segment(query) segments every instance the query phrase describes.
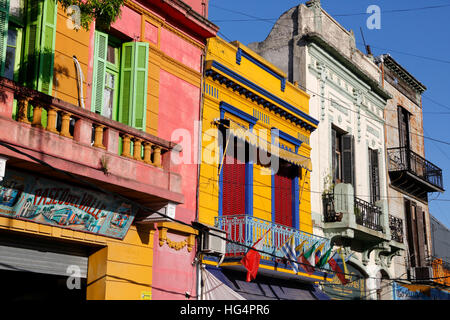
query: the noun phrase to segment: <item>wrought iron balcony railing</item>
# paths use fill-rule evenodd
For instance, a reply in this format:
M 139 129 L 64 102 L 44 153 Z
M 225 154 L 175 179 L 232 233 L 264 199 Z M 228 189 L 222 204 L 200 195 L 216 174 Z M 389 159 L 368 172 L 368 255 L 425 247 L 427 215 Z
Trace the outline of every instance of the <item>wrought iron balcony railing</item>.
M 413 174 L 419 178 L 443 190 L 442 170 L 438 167 L 432 163 L 422 157 L 408 148 L 404 147 L 398 147 L 394 148 L 388 148 L 389 171 L 407 171 Z
M 354 202 L 355 206 L 354 210 L 356 218 L 356 223 L 376 231 L 381 231 L 383 230 L 380 219 L 382 214 L 381 209 L 377 206 L 373 204 L 363 200 L 356 197 Z
M 354 196 L 354 203 L 353 212 L 355 216 L 355 222 L 358 224 L 366 227 L 376 231 L 383 231 L 381 224 L 381 215 L 382 213 L 381 208 L 371 203 L 365 201 Z M 329 193 L 322 196 L 323 205 L 324 213 L 324 222 L 335 222 L 341 220 L 341 216 L 337 215 L 335 209 L 335 198 L 333 193 Z
M 231 257 L 236 257 L 245 255 L 249 249 L 240 244 L 250 247 L 268 231 L 264 241 L 262 250 L 268 254 L 266 255 L 262 254 L 261 257 L 266 260 L 278 260 L 273 255 L 282 259 L 283 255 L 279 250 L 293 234 L 296 246 L 306 240 L 304 248 L 308 248 L 316 243 L 319 245 L 325 242 L 324 250 L 328 250 L 330 246 L 329 239 L 321 237 L 286 226 L 250 216 L 244 215 L 233 215 L 229 216 L 215 217 L 215 226 L 227 232 L 227 239 L 240 243 L 239 244 L 227 242 L 226 252 L 226 256 Z
M 389 224 L 392 240 L 396 241 L 400 243 L 403 243 L 403 220 L 394 216 L 390 215 L 389 216 Z

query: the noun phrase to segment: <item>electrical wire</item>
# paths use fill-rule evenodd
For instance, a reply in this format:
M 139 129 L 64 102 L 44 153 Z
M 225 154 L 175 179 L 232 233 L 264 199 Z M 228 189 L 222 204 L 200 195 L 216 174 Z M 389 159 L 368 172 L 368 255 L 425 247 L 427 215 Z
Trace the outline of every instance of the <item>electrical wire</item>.
M 147 211 L 152 212 L 172 221 L 192 228 L 223 240 L 230 243 L 240 246 L 249 250 L 253 250 L 258 252 L 261 254 L 270 256 L 273 258 L 280 259 L 291 263 L 295 263 L 299 265 L 305 265 L 304 263 L 284 257 L 281 257 L 271 253 L 256 249 L 252 246 L 245 245 L 240 242 L 232 240 L 210 232 L 207 227 L 195 226 L 156 211 L 152 209 L 132 201 L 137 206 Z M 106 190 L 96 185 L 78 177 L 66 171 L 54 167 L 46 162 L 18 149 L 12 145 L 3 141 L 0 141 L 0 145 L 17 153 L 25 156 L 57 172 L 62 173 L 75 180 L 83 184 L 106 194 L 115 196 L 129 202 L 131 200 L 121 195 L 111 191 Z M 326 273 L 337 273 L 345 275 L 367 279 L 368 278 L 361 277 L 357 275 L 316 267 L 313 269 Z M 435 279 L 450 278 L 449 277 L 431 278 L 429 279 Z

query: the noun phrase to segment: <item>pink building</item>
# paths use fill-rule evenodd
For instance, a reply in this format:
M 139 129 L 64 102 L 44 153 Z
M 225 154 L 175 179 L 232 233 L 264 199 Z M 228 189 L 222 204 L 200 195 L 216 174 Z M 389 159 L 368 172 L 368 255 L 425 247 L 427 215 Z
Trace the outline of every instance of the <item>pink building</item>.
M 2 258 L 11 252 L 11 260 L 22 252 L 14 243 L 16 236 L 20 237 L 35 260 L 46 260 L 39 252 L 52 252 L 47 242 L 60 246 L 55 255 L 62 253 L 81 267 L 82 289 L 77 297 L 89 299 L 196 299 L 196 267 L 194 263 L 197 231 L 189 225 L 196 219 L 198 168 L 196 161 L 198 129 L 195 122 L 200 120 L 203 59 L 207 39 L 217 33 L 218 27 L 207 20 L 207 0 L 169 1 L 142 0 L 126 1 L 119 19 L 108 28 L 92 24 L 88 30 L 68 28 L 68 13 L 54 0 L 26 1 L 27 6 L 21 2 L 7 1 L 0 5 L 0 30 L 8 30 L 8 36 L 0 45 L 0 158 L 7 158 L 5 179 L 0 184 L 0 235 L 9 242 L 0 246 Z M 65 263 L 58 272 L 49 262 L 43 274 L 53 276 L 41 290 L 47 290 L 48 296 L 55 294 L 59 276 L 65 272 Z M 9 279 L 4 288 L 18 289 L 22 280 L 12 269 L 4 277 Z M 21 269 L 31 271 L 27 286 L 43 279 L 33 268 L 33 260 Z M 177 132 L 190 137 L 192 147 L 180 151 L 179 143 L 183 142 Z M 96 191 L 96 187 L 118 195 L 123 202 Z M 162 218 L 156 212 L 171 216 L 187 225 Z M 173 155 L 189 160 L 178 164 L 171 161 Z M 110 206 L 115 206 L 108 215 L 104 214 Z M 32 32 L 37 24 L 39 33 Z M 35 296 L 47 296 L 40 291 Z M 29 52 L 38 52 L 34 58 Z M 18 198 L 10 200 L 11 194 Z

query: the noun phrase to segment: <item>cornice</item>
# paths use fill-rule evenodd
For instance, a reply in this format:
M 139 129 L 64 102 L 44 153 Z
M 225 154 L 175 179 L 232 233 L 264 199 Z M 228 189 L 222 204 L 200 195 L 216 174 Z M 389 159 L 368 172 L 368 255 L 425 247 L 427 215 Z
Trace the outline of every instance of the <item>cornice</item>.
M 311 132 L 315 131 L 319 122 L 319 121 L 310 116 L 297 108 L 291 105 L 250 81 L 216 61 L 209 61 L 206 70 L 205 75 L 222 84 L 223 84 L 242 95 L 243 95 L 267 109 L 276 113 L 299 126 Z

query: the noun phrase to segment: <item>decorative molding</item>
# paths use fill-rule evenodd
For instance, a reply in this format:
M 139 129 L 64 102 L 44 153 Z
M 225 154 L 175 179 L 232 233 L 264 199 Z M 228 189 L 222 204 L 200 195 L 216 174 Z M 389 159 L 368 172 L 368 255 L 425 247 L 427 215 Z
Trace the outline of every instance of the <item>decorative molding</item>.
M 205 48 L 206 44 L 198 42 L 188 35 L 186 33 L 182 32 L 168 23 L 165 19 L 159 17 L 154 14 L 148 9 L 132 1 L 128 0 L 125 4 L 126 6 L 142 15 L 147 17 L 158 23 L 161 27 L 165 28 L 191 44 L 202 50 Z
M 236 62 L 239 66 L 241 63 L 242 57 L 246 58 L 248 60 L 259 67 L 279 80 L 280 80 L 281 84 L 281 91 L 283 92 L 285 91 L 286 83 L 286 78 L 282 76 L 275 72 L 265 65 L 240 48 L 238 48 L 236 54 Z
M 169 247 L 178 251 L 186 247 L 188 252 L 191 252 L 195 244 L 195 237 L 198 232 L 192 228 L 185 226 L 178 225 L 177 223 L 170 223 L 164 222 L 162 223 L 158 223 L 159 235 L 159 246 L 163 246 L 166 242 Z M 167 235 L 167 230 L 174 230 L 182 234 L 186 235 L 185 239 L 181 241 L 174 241 L 170 239 Z
M 223 101 L 221 101 L 219 107 L 221 111 L 224 111 L 232 114 L 253 125 L 257 124 L 258 118 L 255 117 L 231 105 Z
M 320 91 L 320 95 L 321 115 L 321 120 L 325 120 L 325 88 L 326 80 L 328 79 L 326 67 L 324 63 L 318 62 L 317 61 L 318 81 L 319 79 Z
M 264 107 L 285 118 L 289 121 L 311 132 L 315 131 L 319 122 L 319 121 L 310 116 L 304 112 L 293 106 L 245 78 L 216 61 L 211 61 L 205 75 L 212 78 L 213 80 L 225 85 L 240 94 Z M 290 113 L 271 102 L 265 99 L 261 96 L 272 100 L 290 111 Z M 244 85 L 257 92 L 257 94 L 244 87 L 241 85 Z M 227 75 L 225 77 L 222 72 Z M 217 69 L 217 71 L 212 69 L 213 68 Z
M 361 110 L 362 98 L 362 94 L 361 90 L 357 89 L 353 89 L 353 94 L 355 107 L 357 112 L 357 141 L 360 142 L 361 140 Z

